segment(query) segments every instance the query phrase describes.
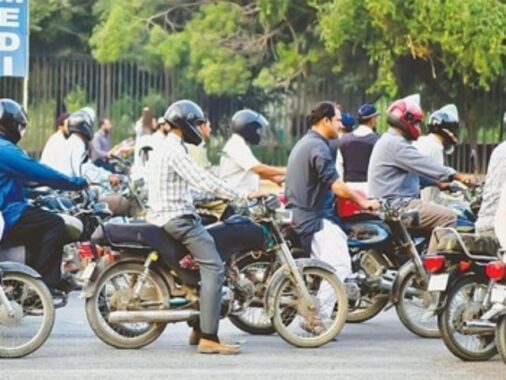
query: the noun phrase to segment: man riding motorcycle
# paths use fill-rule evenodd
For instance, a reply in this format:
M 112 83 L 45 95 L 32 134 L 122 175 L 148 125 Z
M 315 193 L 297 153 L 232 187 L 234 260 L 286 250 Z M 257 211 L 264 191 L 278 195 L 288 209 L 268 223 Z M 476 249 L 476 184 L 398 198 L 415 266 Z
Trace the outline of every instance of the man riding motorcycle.
M 200 328 L 195 326 L 190 339 L 190 345 L 198 345 L 199 353 L 237 354 L 240 346 L 224 344 L 217 338 L 221 304 L 222 288 L 224 277 L 224 265 L 216 248 L 213 238 L 202 225 L 201 221 L 193 205 L 192 188 L 223 198 L 241 202 L 258 195 L 236 190 L 207 171 L 195 162 L 188 153 L 183 143 L 198 145 L 203 140 L 196 126 L 206 118 L 197 104 L 189 100 L 180 100 L 169 106 L 164 117 L 171 127 L 164 149 L 154 150 L 148 166 L 147 182 L 149 191 L 148 196 L 149 211 L 146 218 L 148 222 L 160 226 L 170 235 L 184 245 L 199 264 L 201 277 L 200 300 Z
M 0 148 L 2 152 L 0 156 L 0 210 L 5 220 L 4 233 L 2 239 L 8 245 L 24 245 L 27 249 L 27 264 L 39 272 L 43 280 L 55 296 L 61 296 L 63 292 L 72 291 L 75 284 L 70 278 L 61 279 L 61 273 L 62 251 L 65 240 L 65 227 L 64 222 L 60 217 L 53 213 L 29 206 L 23 192 L 23 187 L 31 182 L 66 190 L 81 190 L 88 186 L 86 179 L 81 177 L 67 176 L 31 158 L 23 151 L 17 145 L 26 130 L 28 119 L 26 113 L 18 103 L 10 99 L 0 99 Z
M 475 176 L 457 172 L 452 168 L 444 166 L 418 151 L 412 144 L 420 135 L 420 127 L 423 121 L 424 115 L 419 105 L 419 97 L 414 96 L 398 100 L 391 104 L 387 111 L 387 121 L 390 127 L 388 131 L 382 135 L 374 147 L 371 157 L 368 170 L 369 188 L 369 195 L 378 198 L 390 200 L 396 206 L 419 210 L 420 214 L 419 228 L 429 231 L 438 226 L 455 228 L 457 217 L 450 209 L 418 199 L 420 192 L 420 183 L 433 184 L 450 181 L 454 179 L 469 185 L 475 185 Z M 432 236 L 428 248 L 428 253 L 435 253 L 437 244 L 436 236 Z
M 457 107 L 451 103 L 430 114 L 427 126 L 429 131 L 428 135 L 422 136 L 417 140 L 413 144 L 420 152 L 430 157 L 439 164 L 444 165 L 444 154 L 449 155 L 453 153 L 455 146 L 459 141 L 459 119 Z M 421 199 L 428 202 L 433 201 L 440 204 L 441 197 L 440 188 L 436 186 L 430 186 L 425 188 L 421 192 Z M 446 186 L 440 185 L 441 189 Z

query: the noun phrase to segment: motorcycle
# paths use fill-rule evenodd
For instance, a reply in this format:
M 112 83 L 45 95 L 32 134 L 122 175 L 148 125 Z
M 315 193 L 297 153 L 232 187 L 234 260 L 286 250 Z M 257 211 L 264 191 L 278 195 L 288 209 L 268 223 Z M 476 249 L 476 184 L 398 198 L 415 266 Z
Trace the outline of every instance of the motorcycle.
M 105 343 L 118 348 L 139 348 L 151 343 L 159 337 L 168 323 L 185 321 L 195 324 L 195 319 L 199 316 L 198 305 L 199 296 L 198 285 L 200 277 L 198 272 L 187 266 L 188 256 L 186 249 L 157 226 L 146 224 L 103 224 L 94 235 L 91 242 L 105 246 L 106 253 L 97 265 L 91 267 L 83 294 L 86 300 L 86 314 L 92 330 Z M 262 305 L 276 332 L 287 342 L 298 347 L 318 347 L 331 341 L 343 329 L 347 312 L 347 299 L 343 286 L 330 266 L 322 261 L 310 259 L 294 260 L 279 227 L 283 216 L 279 212 L 279 203 L 276 196 L 260 199 L 249 207 L 258 224 L 245 217 L 236 216 L 207 227 L 215 242 L 226 268 L 222 316 L 241 315 L 257 297 L 255 284 L 263 279 L 253 279 L 240 275 L 235 262 L 238 256 L 252 251 L 261 252 L 268 250 L 275 253 L 282 266 L 270 277 L 263 296 Z M 326 328 L 316 331 L 308 331 L 306 322 L 320 317 Z M 324 304 L 318 298 L 324 293 L 329 295 Z
M 443 340 L 448 349 L 456 356 L 465 361 L 478 361 L 487 360 L 494 356 L 497 352 L 494 340 L 495 322 L 491 321 L 488 315 L 489 305 L 489 280 L 487 276 L 488 266 L 495 258 L 499 245 L 495 237 L 459 233 L 456 229 L 438 227 L 433 231 L 439 241 L 437 255 L 424 256 L 424 266 L 429 274 L 427 290 L 431 295 L 433 304 L 431 308 L 437 316 L 438 324 Z
M 14 262 L 0 262 L 0 358 L 17 358 L 25 356 L 40 348 L 50 335 L 54 324 L 55 316 L 55 311 L 51 294 L 37 272 L 28 266 Z
M 487 277 L 491 280 L 489 291 L 489 299 L 491 307 L 486 317 L 497 321 L 495 333 L 496 345 L 503 362 L 506 364 L 506 251 L 500 251 L 499 255 L 499 259 L 488 264 L 486 270 Z

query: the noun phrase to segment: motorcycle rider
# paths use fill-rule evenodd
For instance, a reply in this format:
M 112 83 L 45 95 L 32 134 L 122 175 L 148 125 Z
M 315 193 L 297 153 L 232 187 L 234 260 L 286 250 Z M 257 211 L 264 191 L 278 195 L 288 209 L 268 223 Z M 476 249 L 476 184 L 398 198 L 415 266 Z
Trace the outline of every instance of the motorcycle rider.
M 391 104 L 387 111 L 387 121 L 390 127 L 388 131 L 384 133 L 375 145 L 372 152 L 368 170 L 369 192 L 370 196 L 391 201 L 392 205 L 402 207 L 419 210 L 420 214 L 419 228 L 431 231 L 436 226 L 455 228 L 457 217 L 450 209 L 432 203 L 421 201 L 419 197 L 421 180 L 429 184 L 434 184 L 439 181 L 446 182 L 454 179 L 468 185 L 475 185 L 475 176 L 457 172 L 452 168 L 436 162 L 431 158 L 419 152 L 412 144 L 420 135 L 420 126 L 423 121 L 424 115 L 419 105 L 419 96 L 411 96 L 406 98 L 397 100 Z M 428 248 L 428 254 L 435 253 L 437 244 L 436 236 L 432 236 Z
M 190 337 L 190 345 L 198 345 L 199 353 L 237 354 L 240 346 L 222 344 L 217 336 L 221 305 L 222 286 L 224 279 L 224 267 L 212 237 L 202 225 L 193 205 L 192 188 L 223 198 L 240 202 L 260 195 L 260 193 L 249 193 L 234 188 L 208 172 L 194 161 L 188 153 L 184 143 L 198 145 L 203 140 L 196 126 L 206 118 L 197 104 L 189 100 L 179 100 L 168 107 L 164 117 L 171 127 L 164 149 L 154 151 L 148 166 L 147 182 L 149 191 L 148 196 L 149 211 L 146 218 L 149 222 L 161 227 L 170 235 L 184 245 L 199 264 L 201 277 L 200 300 L 200 329 L 195 327 Z
M 72 291 L 75 284 L 69 277 L 62 279 L 61 274 L 62 251 L 65 238 L 65 227 L 63 219 L 53 213 L 30 206 L 24 196 L 23 191 L 23 186 L 30 182 L 34 182 L 64 190 L 81 190 L 88 186 L 87 180 L 81 177 L 67 176 L 31 158 L 23 151 L 17 145 L 27 128 L 28 120 L 26 113 L 18 103 L 10 99 L 0 99 L 0 148 L 2 152 L 0 156 L 0 211 L 6 221 L 2 240 L 9 245 L 24 245 L 27 249 L 27 264 L 39 272 L 54 296 L 63 296 L 62 292 Z
M 377 201 L 365 199 L 349 187 L 339 178 L 329 146 L 329 140 L 335 138 L 341 123 L 341 113 L 334 102 L 321 102 L 316 107 L 307 117 L 308 125 L 310 129 L 303 138 L 298 141 L 292 150 L 288 160 L 286 180 L 286 195 L 288 200 L 287 207 L 293 211 L 293 227 L 300 237 L 304 249 L 306 253 L 327 262 L 334 267 L 340 280 L 344 282 L 346 278 L 351 272 L 351 261 L 347 244 L 347 236 L 335 222 L 326 215 L 326 202 L 329 190 L 338 196 L 351 199 L 366 209 L 376 209 L 380 206 Z M 325 328 L 320 318 L 313 317 L 308 320 L 304 320 L 300 327 L 316 334 Z
M 66 120 L 70 114 L 68 112 L 64 112 L 57 117 L 56 123 L 57 131 L 48 139 L 41 155 L 40 162 L 49 166 L 52 167 L 61 159 L 60 155 L 62 147 L 66 145 L 69 135 Z
M 352 131 L 341 138 L 339 144 L 339 152 L 336 163 L 338 167 L 339 174 L 348 185 L 353 188 L 367 193 L 367 172 L 370 156 L 375 143 L 378 141 L 379 137 L 375 132 L 379 113 L 373 104 L 366 103 L 360 106 L 358 110 L 358 118 L 359 126 Z
M 428 135 L 422 136 L 417 140 L 413 144 L 420 152 L 430 157 L 439 164 L 444 165 L 444 154 L 449 155 L 453 153 L 455 145 L 459 143 L 459 119 L 457 107 L 453 104 L 449 104 L 430 114 L 427 126 L 429 131 Z M 421 199 L 426 202 L 433 201 L 437 203 L 441 203 L 441 197 L 440 188 L 445 188 L 445 185 L 442 184 L 438 186 L 431 186 L 424 188 L 421 192 Z
M 248 191 L 258 190 L 260 185 L 260 179 L 267 179 L 280 185 L 286 172 L 285 168 L 270 166 L 262 163 L 256 158 L 251 150 L 250 145 L 258 145 L 261 140 L 261 129 L 268 127 L 268 122 L 262 114 L 249 109 L 245 109 L 234 113 L 231 121 L 233 134 L 224 146 L 220 163 L 219 176 L 233 186 L 241 190 Z

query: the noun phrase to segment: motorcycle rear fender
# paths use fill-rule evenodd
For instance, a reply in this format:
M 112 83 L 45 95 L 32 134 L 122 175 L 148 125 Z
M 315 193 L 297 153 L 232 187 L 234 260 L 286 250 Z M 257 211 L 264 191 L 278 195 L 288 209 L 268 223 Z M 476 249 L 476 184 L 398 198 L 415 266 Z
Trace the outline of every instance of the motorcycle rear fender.
M 279 287 L 286 278 L 286 277 L 290 276 L 290 272 L 286 264 L 275 272 L 269 283 L 266 291 L 264 297 L 264 304 L 265 312 L 270 319 L 273 315 L 274 309 L 274 296 L 278 290 Z M 300 272 L 307 268 L 316 268 L 320 269 L 325 270 L 331 273 L 335 273 L 335 269 L 330 265 L 322 260 L 308 258 L 304 258 L 295 260 L 295 261 Z
M 34 278 L 41 278 L 41 275 L 36 271 L 32 268 L 26 265 L 16 262 L 4 261 L 6 262 L 0 262 L 0 272 L 5 273 L 11 273 L 16 272 L 25 274 Z
M 145 251 L 142 255 L 134 252 L 122 252 L 120 255 L 115 257 L 114 261 L 111 262 L 107 256 L 103 256 L 100 260 L 82 292 L 84 298 L 89 298 L 93 295 L 100 280 L 103 274 L 111 268 L 118 265 L 128 263 L 135 263 L 144 264 L 146 258 Z M 175 295 L 177 292 L 174 277 L 170 273 L 170 269 L 159 262 L 152 264 L 150 269 L 157 272 L 164 280 L 168 286 L 171 295 Z

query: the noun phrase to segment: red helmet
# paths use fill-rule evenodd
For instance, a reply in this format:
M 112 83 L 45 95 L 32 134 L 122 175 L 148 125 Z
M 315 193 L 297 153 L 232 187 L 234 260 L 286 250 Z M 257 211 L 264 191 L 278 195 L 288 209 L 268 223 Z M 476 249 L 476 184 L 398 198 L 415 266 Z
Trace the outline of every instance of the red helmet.
M 420 106 L 414 102 L 404 99 L 399 99 L 392 103 L 387 110 L 387 122 L 393 126 L 401 129 L 408 140 L 417 140 L 420 135 L 420 126 L 422 123 L 424 118 L 424 114 Z

